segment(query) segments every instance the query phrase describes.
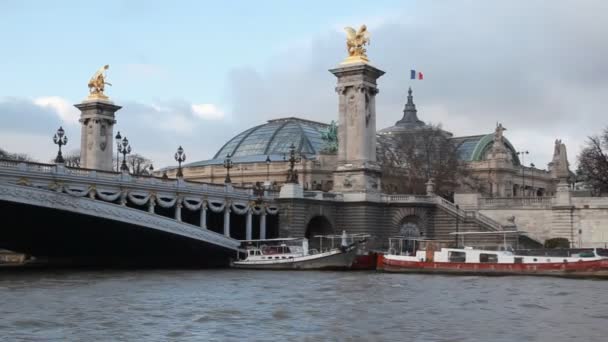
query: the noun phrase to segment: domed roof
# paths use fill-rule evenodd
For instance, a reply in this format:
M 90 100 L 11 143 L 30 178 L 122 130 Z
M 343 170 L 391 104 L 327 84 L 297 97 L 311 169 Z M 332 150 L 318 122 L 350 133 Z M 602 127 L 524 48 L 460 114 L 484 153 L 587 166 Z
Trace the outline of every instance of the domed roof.
M 494 133 L 491 134 L 462 137 L 456 137 L 451 139 L 457 146 L 460 159 L 466 161 L 482 161 L 489 150 L 492 148 L 494 140 Z M 520 161 L 514 147 L 508 139 L 504 138 L 505 146 L 510 152 L 513 160 L 514 165 L 520 165 Z
M 290 146 L 293 144 L 297 153 L 309 158 L 318 154 L 322 148 L 324 143 L 320 134 L 327 129 L 330 125 L 322 123 L 293 117 L 270 120 L 266 123 L 246 130 L 238 134 L 227 142 L 214 156 L 212 160 L 192 163 L 187 166 L 193 166 L 209 164 L 214 164 L 223 161 L 229 153 L 235 162 L 264 162 L 269 155 L 272 160 L 282 160 L 284 155 L 288 155 Z

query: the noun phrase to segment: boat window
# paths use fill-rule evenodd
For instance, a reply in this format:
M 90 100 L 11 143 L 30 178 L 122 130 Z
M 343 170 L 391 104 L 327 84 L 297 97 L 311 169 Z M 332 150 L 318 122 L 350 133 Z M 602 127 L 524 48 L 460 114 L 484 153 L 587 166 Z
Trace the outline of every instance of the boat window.
M 566 263 L 569 261 L 567 259 L 563 259 L 563 262 Z
M 448 258 L 450 262 L 465 262 L 466 257 L 466 253 L 464 252 L 453 251 L 449 251 Z
M 514 263 L 516 264 L 520 264 L 523 263 L 523 258 L 521 257 L 515 257 L 514 259 Z
M 489 254 L 481 253 L 480 256 L 480 262 L 483 263 L 496 263 L 498 262 L 496 254 Z
M 537 258 L 534 258 L 533 261 L 536 262 L 537 262 Z
M 275 256 L 275 259 L 279 259 L 281 257 Z

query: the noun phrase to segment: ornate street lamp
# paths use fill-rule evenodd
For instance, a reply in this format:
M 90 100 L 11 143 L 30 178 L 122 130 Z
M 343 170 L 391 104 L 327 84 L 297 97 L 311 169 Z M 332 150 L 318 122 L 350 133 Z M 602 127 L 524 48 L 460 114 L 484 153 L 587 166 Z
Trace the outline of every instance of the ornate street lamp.
M 536 197 L 537 195 L 537 193 L 535 189 L 534 188 L 534 175 L 533 173 L 531 179 L 532 197 Z M 535 168 L 535 164 L 533 163 L 531 163 L 530 166 L 533 170 Z M 534 170 L 531 171 L 534 172 Z
M 53 138 L 54 143 L 58 145 L 58 152 L 57 156 L 55 160 L 56 163 L 64 163 L 64 158 L 63 160 L 61 149 L 62 145 L 66 145 L 68 141 L 68 139 L 66 135 L 65 137 L 65 132 L 61 126 L 60 126 Z
M 267 157 L 265 161 L 266 162 L 267 170 L 267 179 L 266 179 L 269 183 L 269 169 L 271 162 L 270 156 L 268 154 Z
M 119 168 L 120 162 L 120 153 L 121 141 L 122 137 L 119 131 L 118 130 L 116 137 L 115 135 L 115 139 L 117 146 L 117 166 L 116 170 L 117 172 L 120 171 L 120 166 Z
M 291 183 L 298 184 L 298 177 L 297 170 L 295 170 L 295 163 L 299 163 L 301 160 L 301 156 L 296 156 L 295 151 L 295 147 L 293 142 L 289 148 L 291 150 L 289 151 L 290 157 L 288 161 L 289 161 L 289 168 L 287 178 L 287 183 Z
M 126 162 L 126 155 L 131 153 L 131 147 L 128 140 L 126 136 L 122 139 L 122 144 L 118 145 L 118 149 L 119 153 L 123 154 L 123 159 L 121 167 L 121 171 L 129 171 L 129 169 Z
M 224 182 L 227 184 L 231 183 L 230 174 L 230 170 L 233 166 L 233 164 L 230 153 L 228 153 L 223 163 L 224 168 L 226 168 L 227 172 L 226 177 Z
M 256 204 L 259 204 L 263 202 L 263 198 L 265 190 L 264 186 L 259 182 L 256 182 L 254 187 L 253 188 L 253 193 L 256 198 L 255 200 Z
M 181 145 L 180 145 L 177 151 L 174 156 L 175 160 L 178 162 L 178 168 L 177 175 L 175 175 L 179 178 L 182 178 L 183 176 L 181 164 L 183 162 L 186 160 L 186 155 Z
M 525 193 L 525 169 L 524 156 L 530 153 L 526 150 L 527 151 L 518 151 L 516 155 L 521 156 L 521 164 L 520 162 L 522 169 L 522 186 L 521 197 L 524 197 Z
M 459 209 L 460 209 L 458 204 L 456 204 L 456 212 L 457 210 L 456 217 L 456 233 L 455 238 L 456 248 L 458 248 L 458 244 L 459 230 Z

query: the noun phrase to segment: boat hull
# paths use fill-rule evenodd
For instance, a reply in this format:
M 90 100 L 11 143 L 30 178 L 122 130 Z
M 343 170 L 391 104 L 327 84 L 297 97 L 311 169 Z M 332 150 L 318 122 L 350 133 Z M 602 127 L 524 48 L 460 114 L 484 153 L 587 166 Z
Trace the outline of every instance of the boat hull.
M 536 263 L 532 264 L 528 263 L 513 264 L 503 263 L 474 263 L 410 261 L 396 260 L 384 255 L 378 255 L 377 269 L 387 272 L 406 273 L 423 273 L 496 276 L 509 275 L 552 276 L 567 277 L 587 277 L 608 278 L 608 259 L 600 260 L 583 261 L 564 263 Z
M 349 269 L 356 257 L 356 248 L 352 247 L 343 252 L 338 252 L 315 258 L 314 255 L 308 258 L 281 259 L 264 262 L 259 261 L 255 262 L 241 261 L 235 261 L 231 263 L 231 267 L 243 269 L 256 269 L 279 270 L 332 270 Z

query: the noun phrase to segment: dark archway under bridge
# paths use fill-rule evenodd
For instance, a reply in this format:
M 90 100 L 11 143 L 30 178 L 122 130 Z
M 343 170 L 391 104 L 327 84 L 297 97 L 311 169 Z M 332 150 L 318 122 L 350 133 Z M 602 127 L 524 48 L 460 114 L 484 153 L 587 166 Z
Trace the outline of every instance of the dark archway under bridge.
M 43 264 L 59 266 L 148 267 L 211 267 L 226 266 L 230 258 L 234 256 L 234 250 L 208 242 L 139 225 L 68 211 L 8 201 L 0 201 L 0 217 L 3 221 L 0 230 L 0 248 L 35 256 Z

